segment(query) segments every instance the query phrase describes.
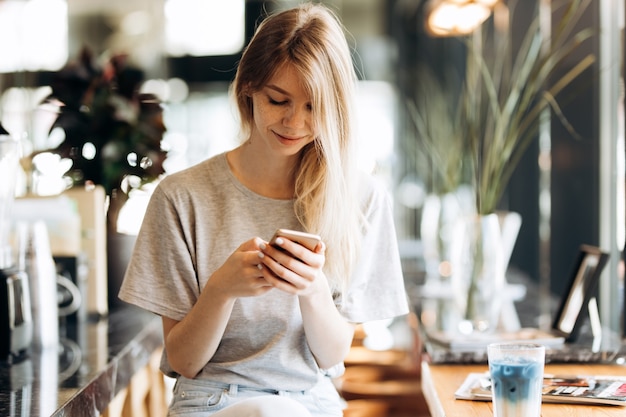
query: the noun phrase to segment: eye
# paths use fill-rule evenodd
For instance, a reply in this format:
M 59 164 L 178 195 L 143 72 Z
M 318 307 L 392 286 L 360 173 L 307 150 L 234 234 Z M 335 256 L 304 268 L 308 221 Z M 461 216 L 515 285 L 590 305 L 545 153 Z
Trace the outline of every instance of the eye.
M 285 100 L 279 101 L 281 100 L 276 100 L 269 96 L 268 97 L 269 103 L 273 105 L 283 105 L 287 103 L 287 101 Z

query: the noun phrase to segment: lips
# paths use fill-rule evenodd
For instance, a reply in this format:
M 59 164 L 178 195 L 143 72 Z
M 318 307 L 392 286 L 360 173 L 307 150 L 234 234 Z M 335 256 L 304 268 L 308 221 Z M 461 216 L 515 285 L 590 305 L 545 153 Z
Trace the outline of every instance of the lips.
M 293 142 L 301 140 L 305 137 L 301 136 L 295 137 L 285 136 L 275 132 L 274 133 L 279 140 Z

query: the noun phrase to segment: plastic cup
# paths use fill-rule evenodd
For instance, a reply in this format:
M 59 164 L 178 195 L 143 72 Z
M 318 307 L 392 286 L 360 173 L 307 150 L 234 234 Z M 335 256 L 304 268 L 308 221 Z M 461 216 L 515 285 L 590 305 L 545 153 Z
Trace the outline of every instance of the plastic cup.
M 540 417 L 541 411 L 543 376 L 545 357 L 545 346 L 536 344 L 516 343 L 497 343 L 488 345 L 488 360 L 491 377 L 492 400 L 495 417 Z

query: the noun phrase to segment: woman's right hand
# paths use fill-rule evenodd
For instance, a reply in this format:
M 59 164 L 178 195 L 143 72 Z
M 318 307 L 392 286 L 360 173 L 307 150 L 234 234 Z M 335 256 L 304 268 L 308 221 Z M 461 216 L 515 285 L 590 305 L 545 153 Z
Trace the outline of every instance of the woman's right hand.
M 262 272 L 258 267 L 259 261 L 260 244 L 265 243 L 259 238 L 254 238 L 241 244 L 211 276 L 204 287 L 198 300 L 188 314 L 180 322 L 163 316 L 163 329 L 168 358 L 173 369 L 180 374 L 188 378 L 194 378 L 201 369 L 212 357 L 217 349 L 222 338 L 234 305 L 237 298 L 263 295 L 273 288 L 263 277 Z
M 259 257 L 260 245 L 266 243 L 261 239 L 256 237 L 241 244 L 227 259 L 222 266 L 215 271 L 208 281 L 205 288 L 209 289 L 214 294 L 220 294 L 229 298 L 233 298 L 257 296 L 264 294 L 274 287 L 266 281 L 259 267 L 261 261 Z

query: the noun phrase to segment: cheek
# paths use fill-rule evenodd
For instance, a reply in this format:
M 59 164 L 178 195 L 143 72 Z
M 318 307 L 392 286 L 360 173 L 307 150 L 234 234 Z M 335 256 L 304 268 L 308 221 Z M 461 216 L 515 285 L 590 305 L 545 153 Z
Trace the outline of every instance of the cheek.
M 277 112 L 268 106 L 260 105 L 253 105 L 253 114 L 254 120 L 257 125 L 264 125 L 272 123 L 278 117 Z
M 314 125 L 312 119 L 308 125 L 309 129 L 310 129 L 311 135 L 314 138 L 318 138 L 320 135 L 320 130 Z

